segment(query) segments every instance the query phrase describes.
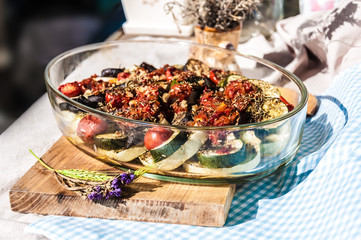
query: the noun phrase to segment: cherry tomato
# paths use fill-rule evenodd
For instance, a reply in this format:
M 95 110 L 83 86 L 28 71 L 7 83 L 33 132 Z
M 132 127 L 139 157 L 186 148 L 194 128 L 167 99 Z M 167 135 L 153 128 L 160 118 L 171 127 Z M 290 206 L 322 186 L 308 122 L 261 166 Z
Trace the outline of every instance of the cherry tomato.
M 82 89 L 78 82 L 73 82 L 71 83 L 67 83 L 60 86 L 59 86 L 58 90 L 64 94 L 65 95 L 69 97 L 75 97 L 81 94 L 82 93 Z
M 150 129 L 146 132 L 144 139 L 144 143 L 145 147 L 149 150 L 153 149 L 159 146 L 170 138 L 173 132 L 170 130 L 163 128 L 159 127 L 155 127 Z
M 94 136 L 103 132 L 107 130 L 108 129 L 108 125 L 106 121 L 100 118 L 96 117 L 92 115 L 87 115 L 80 120 L 77 127 L 77 134 L 83 141 L 87 143 L 91 143 L 93 139 Z

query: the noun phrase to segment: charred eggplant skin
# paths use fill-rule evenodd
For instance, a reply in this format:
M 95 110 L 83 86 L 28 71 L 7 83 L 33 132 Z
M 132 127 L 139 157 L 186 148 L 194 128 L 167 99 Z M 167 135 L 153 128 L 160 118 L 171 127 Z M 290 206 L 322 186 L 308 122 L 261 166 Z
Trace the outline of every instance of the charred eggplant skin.
M 142 62 L 140 66 L 142 68 L 143 68 L 149 72 L 152 72 L 156 70 L 156 68 L 152 65 L 149 64 L 145 62 Z
M 101 71 L 101 77 L 112 77 L 116 78 L 118 74 L 124 71 L 124 68 L 106 68 Z
M 99 107 L 99 104 L 105 101 L 105 96 L 103 95 L 93 95 L 86 98 L 87 97 L 82 96 L 75 98 L 73 98 L 73 100 L 79 103 L 83 104 L 92 108 L 96 108 Z M 65 102 L 59 104 L 60 110 L 65 111 L 69 111 L 75 113 L 84 112 L 84 111 L 69 103 Z
M 84 112 L 84 111 L 78 108 L 73 105 L 66 102 L 63 102 L 59 104 L 59 107 L 61 111 L 69 111 L 73 113 L 77 113 Z
M 201 61 L 196 59 L 189 59 L 185 65 L 184 66 L 184 70 L 187 71 L 191 71 L 196 73 L 201 76 L 202 75 L 207 75 L 208 77 L 210 69 L 208 65 L 207 65 Z

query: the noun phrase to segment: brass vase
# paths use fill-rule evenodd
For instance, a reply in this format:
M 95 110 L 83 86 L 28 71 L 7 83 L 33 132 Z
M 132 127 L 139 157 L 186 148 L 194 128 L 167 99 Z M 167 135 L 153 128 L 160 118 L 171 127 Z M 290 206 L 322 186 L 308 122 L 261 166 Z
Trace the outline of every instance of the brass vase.
M 196 26 L 194 32 L 195 30 L 195 41 L 201 44 L 215 46 L 232 50 L 232 48 L 236 50 L 238 45 L 242 28 L 242 24 L 233 29 L 225 31 L 220 31 L 216 29 L 207 27 L 203 28 Z M 240 71 L 239 67 L 236 63 L 232 53 L 225 51 L 210 51 L 206 48 L 198 48 L 196 47 L 192 50 L 191 57 L 198 59 L 215 68 L 220 68 L 225 70 Z
M 195 39 L 197 43 L 205 44 L 222 47 L 225 48 L 232 48 L 237 49 L 237 48 L 239 41 L 242 28 L 242 23 L 240 23 L 240 25 L 230 30 L 224 31 L 220 31 L 214 28 L 206 27 L 202 29 L 201 27 L 197 26 L 195 28 Z

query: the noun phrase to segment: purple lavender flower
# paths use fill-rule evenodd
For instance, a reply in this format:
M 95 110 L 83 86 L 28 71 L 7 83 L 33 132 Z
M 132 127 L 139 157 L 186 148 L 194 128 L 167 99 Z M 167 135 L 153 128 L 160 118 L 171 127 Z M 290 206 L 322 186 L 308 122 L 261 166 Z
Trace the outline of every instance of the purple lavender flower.
M 118 189 L 116 189 L 112 191 L 109 192 L 109 196 L 112 197 L 121 197 L 122 191 L 119 187 Z
M 103 198 L 103 194 L 95 191 L 96 192 L 93 192 L 88 195 L 88 199 L 93 200 L 99 200 Z
M 93 192 L 92 192 L 88 195 L 88 199 L 93 200 L 98 200 L 103 198 L 107 199 L 112 198 L 120 198 L 122 194 L 122 190 L 121 187 L 129 184 L 135 179 L 135 175 L 132 173 L 122 173 L 121 175 L 117 177 L 112 180 L 110 185 L 110 189 L 105 190 L 98 186 L 93 187 Z
M 119 178 L 117 177 L 112 181 L 111 186 L 111 187 L 115 189 L 119 189 L 121 184 L 122 184 Z
M 134 180 L 135 176 L 135 175 L 131 173 L 127 174 L 129 173 L 124 173 L 120 175 L 120 179 L 123 184 L 125 185 L 129 184 Z
M 101 189 L 102 190 L 100 186 L 97 186 L 93 187 L 93 189 L 94 191 L 88 195 L 88 199 L 93 200 L 98 200 L 103 198 L 103 193 L 101 193 Z

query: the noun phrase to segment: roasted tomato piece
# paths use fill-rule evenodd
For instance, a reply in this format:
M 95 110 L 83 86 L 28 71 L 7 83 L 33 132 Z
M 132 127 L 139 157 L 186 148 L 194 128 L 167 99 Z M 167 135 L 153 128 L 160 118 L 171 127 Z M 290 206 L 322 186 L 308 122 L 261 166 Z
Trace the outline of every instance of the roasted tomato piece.
M 121 72 L 117 75 L 117 79 L 121 81 L 122 80 L 123 80 L 127 79 L 130 75 L 130 73 L 128 72 Z
M 173 78 L 173 73 L 176 69 L 174 67 L 171 67 L 167 68 L 167 69 L 165 73 L 166 78 L 168 82 L 171 82 Z
M 220 81 L 221 81 L 223 77 L 224 71 L 219 69 L 214 69 L 210 71 L 209 76 L 209 77 L 214 84 L 218 85 Z
M 108 125 L 106 121 L 100 118 L 96 117 L 92 115 L 87 115 L 80 120 L 77 127 L 77 134 L 83 141 L 87 143 L 91 143 L 95 135 L 105 132 L 108 128 Z
M 144 139 L 144 143 L 145 147 L 149 150 L 153 149 L 159 146 L 166 141 L 172 136 L 173 132 L 170 130 L 165 128 L 159 127 L 155 127 L 150 129 L 146 132 Z
M 79 85 L 81 88 L 82 94 L 87 90 L 91 90 L 92 88 L 92 84 L 94 80 L 92 78 L 88 78 L 83 80 L 79 83 Z
M 109 106 L 113 107 L 118 108 L 122 106 L 122 99 L 121 95 L 120 95 L 117 93 L 106 93 L 105 97 L 105 101 L 111 105 Z
M 294 108 L 295 107 L 286 100 L 286 99 L 281 96 L 280 95 L 280 100 L 287 106 L 288 110 L 288 111 L 292 111 Z
M 215 109 L 223 102 L 222 98 L 221 98 L 212 91 L 208 91 L 210 92 L 204 92 L 200 99 L 200 106 L 205 109 L 211 111 Z
M 79 84 L 80 89 L 81 87 L 82 95 L 85 91 L 90 90 L 94 93 L 102 92 L 109 84 L 109 83 L 102 80 L 94 80 L 93 78 L 94 76 L 97 77 L 96 75 L 93 75 L 91 78 L 89 78 L 82 80 Z
M 233 125 L 237 124 L 239 118 L 239 114 L 237 110 L 234 105 L 229 101 L 224 101 L 223 95 L 219 95 L 215 94 L 211 91 L 209 92 L 205 92 L 202 96 L 200 100 L 200 107 L 197 113 L 194 118 L 196 125 L 201 126 L 220 126 Z
M 252 92 L 256 90 L 255 86 L 251 83 L 247 81 L 233 81 L 227 85 L 225 89 L 225 96 L 229 98 L 230 99 L 234 98 L 237 95 L 243 95 Z
M 122 89 L 118 89 L 116 92 L 106 91 L 105 98 L 105 102 L 107 103 L 107 107 L 114 108 L 120 108 L 126 106 L 133 97 L 133 93 L 129 91 Z
M 81 94 L 82 93 L 82 89 L 78 82 L 73 82 L 71 83 L 66 83 L 60 86 L 59 86 L 58 90 L 64 94 L 65 95 L 69 97 L 75 97 Z
M 93 81 L 92 87 L 92 91 L 95 93 L 96 92 L 100 92 L 106 88 L 108 84 L 108 83 L 102 80 L 97 80 L 99 81 Z
M 170 96 L 170 102 L 175 102 L 173 101 L 177 100 L 181 101 L 186 99 L 190 96 L 192 89 L 192 88 L 191 84 L 187 83 L 177 83 L 179 84 L 174 84 L 169 92 Z

